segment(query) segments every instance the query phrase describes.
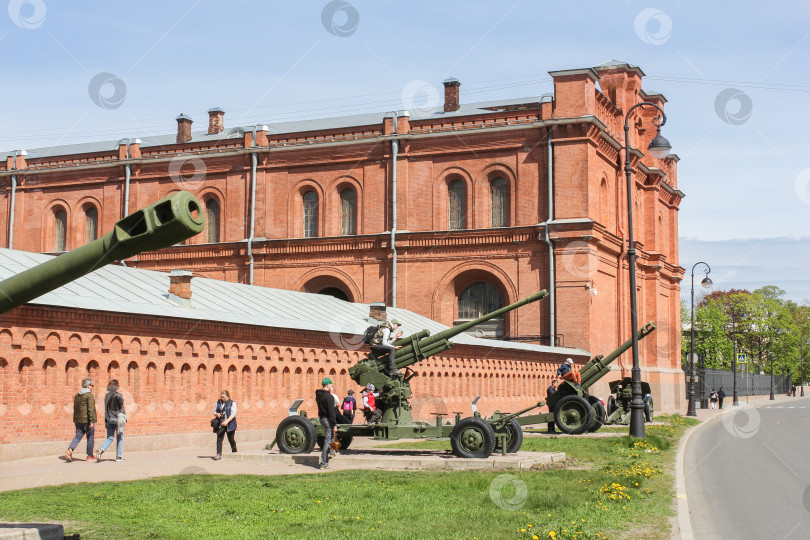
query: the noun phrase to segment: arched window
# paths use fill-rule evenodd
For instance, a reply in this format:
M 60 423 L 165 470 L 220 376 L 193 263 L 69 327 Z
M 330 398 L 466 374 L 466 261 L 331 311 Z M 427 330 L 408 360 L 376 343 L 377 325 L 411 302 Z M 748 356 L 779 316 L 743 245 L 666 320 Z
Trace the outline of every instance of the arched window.
M 467 229 L 466 200 L 466 187 L 463 180 L 457 179 L 450 182 L 448 186 L 449 204 L 449 229 Z
M 508 191 L 508 185 L 506 180 L 500 176 L 491 180 L 491 227 L 505 227 L 509 225 L 508 220 L 508 210 L 509 206 Z
M 318 199 L 317 194 L 313 191 L 309 191 L 303 195 L 303 236 L 307 238 L 318 237 Z
M 217 199 L 212 197 L 206 201 L 206 241 L 209 243 L 216 243 L 220 241 L 220 237 L 219 233 L 220 227 L 220 205 Z
M 341 235 L 352 235 L 356 234 L 356 192 L 352 188 L 347 188 L 340 192 L 341 210 Z
M 64 209 L 58 208 L 54 214 L 55 221 L 54 230 L 54 251 L 59 252 L 66 250 L 67 222 L 67 215 Z
M 478 282 L 464 289 L 458 299 L 458 316 L 455 322 L 456 325 L 475 319 L 503 307 L 503 302 L 500 294 L 494 286 L 485 282 Z M 503 333 L 503 317 L 496 317 L 471 329 L 468 333 L 477 337 L 501 337 Z
M 87 208 L 85 215 L 85 242 L 88 243 L 97 239 L 98 235 L 98 211 L 93 205 Z

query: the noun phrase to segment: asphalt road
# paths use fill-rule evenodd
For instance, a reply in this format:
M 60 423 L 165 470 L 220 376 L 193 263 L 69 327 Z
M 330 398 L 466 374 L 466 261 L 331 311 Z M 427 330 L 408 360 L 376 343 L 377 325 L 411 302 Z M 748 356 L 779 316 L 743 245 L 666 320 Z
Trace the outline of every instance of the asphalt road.
M 694 539 L 789 539 L 810 538 L 810 398 L 793 398 L 764 406 L 754 407 L 740 407 L 714 418 L 690 437 L 685 450 L 684 479 Z

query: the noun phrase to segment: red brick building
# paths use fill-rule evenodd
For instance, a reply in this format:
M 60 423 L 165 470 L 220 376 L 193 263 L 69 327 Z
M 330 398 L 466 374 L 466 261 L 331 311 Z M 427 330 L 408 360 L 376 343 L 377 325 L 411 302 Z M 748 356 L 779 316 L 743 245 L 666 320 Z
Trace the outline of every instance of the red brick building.
M 175 135 L 113 141 L 8 153 L 0 167 L 0 245 L 36 252 L 54 252 L 75 247 L 111 227 L 122 216 L 178 189 L 191 190 L 206 206 L 209 229 L 185 245 L 134 257 L 126 265 L 157 270 L 188 269 L 196 275 L 264 286 L 331 294 L 356 302 L 382 301 L 449 325 L 547 288 L 554 297 L 515 312 L 486 331 L 513 339 L 582 348 L 594 354 L 609 351 L 630 336 L 623 122 L 625 111 L 642 100 L 665 106 L 664 96 L 643 89 L 641 68 L 613 61 L 597 67 L 552 72 L 554 94 L 466 105 L 457 80 L 446 80 L 444 109 L 358 115 L 338 118 L 229 128 L 220 109 L 210 110 L 207 131 L 192 131 L 192 119 L 181 114 Z M 659 408 L 674 412 L 684 405 L 679 344 L 680 321 L 677 211 L 682 195 L 677 186 L 677 155 L 658 160 L 644 152 L 654 134 L 655 108 L 637 108 L 630 122 L 639 321 L 654 320 L 660 329 L 642 342 L 640 353 L 645 379 L 651 381 Z

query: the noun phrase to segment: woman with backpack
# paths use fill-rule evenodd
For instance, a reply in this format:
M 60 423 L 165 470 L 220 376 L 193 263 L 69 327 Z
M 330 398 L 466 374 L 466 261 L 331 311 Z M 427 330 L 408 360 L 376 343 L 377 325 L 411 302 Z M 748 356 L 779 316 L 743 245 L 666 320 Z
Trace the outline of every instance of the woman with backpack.
M 221 459 L 223 441 L 226 435 L 230 444 L 232 452 L 236 454 L 237 450 L 235 439 L 235 431 L 237 427 L 236 414 L 237 416 L 237 406 L 235 401 L 231 400 L 228 390 L 223 390 L 215 406 L 214 413 L 214 418 L 221 420 L 217 430 L 217 444 L 215 461 Z
M 348 390 L 348 395 L 344 398 L 339 411 L 347 419 L 350 424 L 354 422 L 355 412 L 357 408 L 355 399 L 353 396 L 355 392 L 353 389 Z
M 711 393 L 710 394 L 710 400 L 712 410 L 717 408 L 718 395 L 715 389 L 712 389 Z

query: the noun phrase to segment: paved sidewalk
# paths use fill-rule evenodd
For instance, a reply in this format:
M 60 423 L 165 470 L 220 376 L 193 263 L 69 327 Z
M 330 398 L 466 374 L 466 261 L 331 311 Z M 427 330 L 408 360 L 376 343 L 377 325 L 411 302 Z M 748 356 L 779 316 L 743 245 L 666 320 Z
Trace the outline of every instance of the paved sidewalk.
M 0 492 L 49 485 L 83 482 L 122 481 L 180 474 L 261 474 L 265 475 L 296 474 L 318 472 L 315 468 L 306 465 L 286 464 L 255 461 L 213 460 L 216 450 L 212 447 L 192 447 L 155 451 L 124 452 L 125 462 L 115 462 L 115 452 L 107 452 L 99 463 L 85 461 L 84 447 L 80 445 L 74 453 L 74 462 L 67 463 L 63 455 L 0 462 Z M 252 454 L 262 453 L 268 441 L 238 443 L 239 451 Z M 226 443 L 225 456 L 229 453 Z
M 318 468 L 319 452 L 297 456 L 281 455 L 277 448 L 269 452 L 264 448 L 269 441 L 238 442 L 239 454 L 231 455 L 226 443 L 222 460 L 214 461 L 214 447 L 188 447 L 168 450 L 129 452 L 124 452 L 125 462 L 115 462 L 113 452 L 103 456 L 100 462 L 86 462 L 82 444 L 74 452 L 74 461 L 68 463 L 62 455 L 0 462 L 0 491 L 6 491 L 68 483 L 136 480 L 140 479 L 181 474 L 251 474 L 268 475 L 321 473 Z M 437 451 L 417 452 L 416 457 L 403 450 L 379 450 L 386 442 L 358 436 L 346 455 L 339 455 L 330 460 L 330 471 L 354 468 L 377 468 L 382 464 L 388 469 L 425 468 L 443 468 L 448 457 Z M 565 459 L 565 453 L 521 453 L 516 456 L 493 455 L 488 462 L 487 468 L 525 468 L 537 463 L 548 463 Z M 370 463 L 358 462 L 358 450 L 378 447 L 370 453 Z M 408 438 L 396 442 L 408 442 Z

